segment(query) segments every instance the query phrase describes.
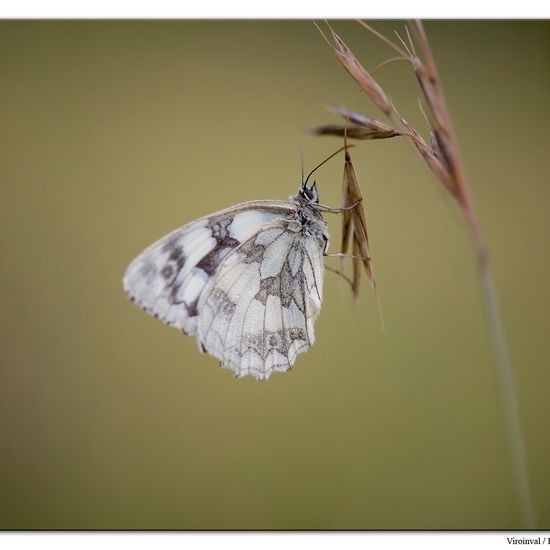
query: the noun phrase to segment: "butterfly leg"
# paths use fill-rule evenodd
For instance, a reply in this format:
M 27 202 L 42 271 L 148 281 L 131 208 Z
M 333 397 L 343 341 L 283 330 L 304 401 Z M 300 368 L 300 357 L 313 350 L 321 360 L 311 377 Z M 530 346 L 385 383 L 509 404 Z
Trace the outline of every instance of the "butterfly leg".
M 342 272 L 329 266 L 325 263 L 325 268 L 329 271 L 336 274 L 340 276 L 353 288 L 353 283 L 351 279 Z
M 373 259 L 369 257 L 364 257 L 356 255 L 337 252 L 339 253 L 325 253 L 324 256 L 327 257 L 342 257 L 356 259 L 363 261 L 370 261 Z
M 321 204 L 317 204 L 315 205 L 317 209 L 324 212 L 337 214 L 346 212 L 354 209 L 362 200 L 362 198 L 361 197 L 358 201 L 351 205 L 346 207 L 336 208 L 330 207 L 326 205 Z

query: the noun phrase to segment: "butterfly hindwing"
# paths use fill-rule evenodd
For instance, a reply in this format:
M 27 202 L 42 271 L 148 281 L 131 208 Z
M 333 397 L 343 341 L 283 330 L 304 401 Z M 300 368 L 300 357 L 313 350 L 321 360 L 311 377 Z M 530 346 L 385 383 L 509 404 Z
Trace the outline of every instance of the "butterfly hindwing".
M 189 334 L 195 334 L 199 315 L 199 303 L 202 293 L 212 280 L 228 254 L 246 240 L 264 224 L 295 211 L 291 204 L 281 201 L 251 201 L 213 214 L 190 223 L 178 229 L 156 242 L 139 255 L 128 267 L 123 279 L 123 285 L 129 297 L 148 313 L 159 318 L 167 324 Z
M 322 297 L 324 243 L 321 239 L 303 236 L 301 224 L 294 219 L 276 219 L 265 224 L 246 240 L 228 254 L 210 286 L 204 292 L 199 303 L 200 312 L 197 335 L 201 348 L 219 359 L 222 366 L 230 369 L 238 376 L 251 375 L 260 380 L 268 379 L 273 371 L 285 371 L 291 368 L 298 354 L 310 348 L 314 341 L 313 324 L 320 310 Z

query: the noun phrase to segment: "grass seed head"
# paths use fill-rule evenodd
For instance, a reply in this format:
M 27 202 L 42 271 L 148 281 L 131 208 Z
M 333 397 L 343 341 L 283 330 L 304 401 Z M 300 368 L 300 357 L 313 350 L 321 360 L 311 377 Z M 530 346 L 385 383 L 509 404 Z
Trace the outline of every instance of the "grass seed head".
M 333 48 L 337 57 L 345 69 L 361 88 L 383 112 L 389 115 L 391 112 L 391 105 L 383 89 L 378 83 L 362 65 L 351 50 L 335 32 L 331 30 L 334 43 Z

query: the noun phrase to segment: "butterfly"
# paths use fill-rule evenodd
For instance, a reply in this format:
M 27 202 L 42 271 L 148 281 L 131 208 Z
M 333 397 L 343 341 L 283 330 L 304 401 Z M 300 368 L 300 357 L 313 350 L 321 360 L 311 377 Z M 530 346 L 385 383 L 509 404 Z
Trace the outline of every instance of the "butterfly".
M 123 277 L 123 286 L 131 301 L 156 318 L 188 335 L 195 335 L 200 350 L 217 358 L 223 368 L 231 369 L 236 377 L 252 376 L 258 380 L 268 380 L 273 372 L 283 372 L 292 368 L 298 355 L 308 350 L 314 343 L 314 323 L 319 314 L 323 298 L 324 259 L 330 242 L 327 225 L 321 214 L 322 210 L 337 211 L 320 204 L 316 183 L 308 187 L 308 179 L 315 170 L 335 155 L 337 151 L 314 169 L 302 183 L 297 193 L 286 200 L 260 200 L 245 202 L 190 222 L 157 241 L 136 257 L 129 265 Z

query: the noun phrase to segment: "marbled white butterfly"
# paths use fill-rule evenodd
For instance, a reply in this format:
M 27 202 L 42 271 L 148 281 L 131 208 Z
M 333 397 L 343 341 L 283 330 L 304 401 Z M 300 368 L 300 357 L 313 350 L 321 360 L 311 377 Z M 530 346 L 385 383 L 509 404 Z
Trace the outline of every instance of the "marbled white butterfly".
M 314 344 L 314 323 L 320 311 L 322 300 L 324 269 L 323 257 L 327 252 L 329 241 L 327 225 L 320 211 L 339 211 L 320 204 L 315 183 L 308 188 L 308 178 L 326 159 L 309 174 L 296 195 L 291 196 L 288 201 L 264 200 L 245 202 L 191 222 L 157 241 L 140 254 L 128 267 L 123 279 L 124 288 L 131 300 L 148 313 L 186 334 L 195 335 L 200 350 L 216 357 L 222 367 L 231 369 L 237 377 L 251 375 L 260 380 L 267 380 L 274 371 L 287 371 L 292 367 L 298 354 L 308 350 Z

